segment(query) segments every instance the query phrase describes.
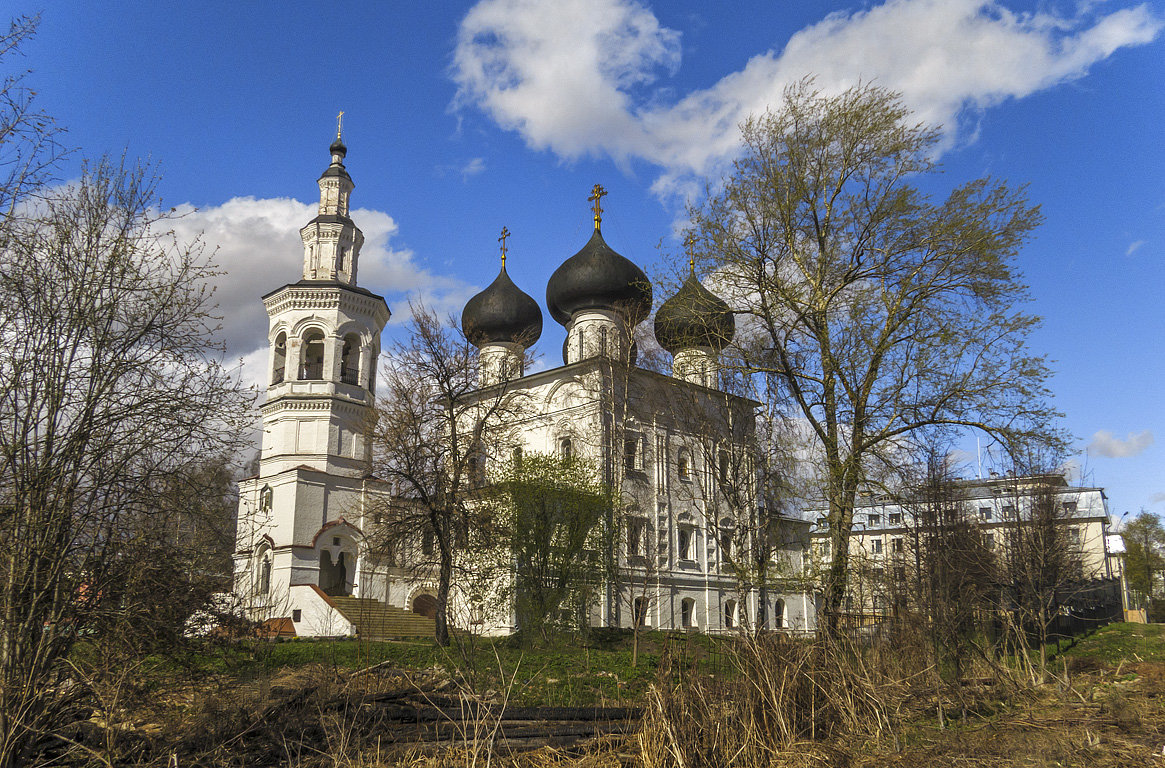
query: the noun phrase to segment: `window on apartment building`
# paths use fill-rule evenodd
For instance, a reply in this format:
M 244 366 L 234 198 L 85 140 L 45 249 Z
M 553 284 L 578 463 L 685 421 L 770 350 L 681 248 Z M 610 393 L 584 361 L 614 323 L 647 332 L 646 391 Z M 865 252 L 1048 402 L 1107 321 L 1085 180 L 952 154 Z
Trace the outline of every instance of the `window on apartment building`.
M 876 581 L 880 581 L 884 579 L 885 573 L 883 568 L 873 568 L 871 572 L 872 577 Z
M 873 554 L 882 554 L 883 550 L 883 540 L 880 538 L 874 538 L 870 540 L 870 549 Z
M 817 526 L 822 529 L 828 529 L 828 519 L 825 517 L 819 517 L 816 522 Z
M 1015 516 L 1015 506 L 1012 504 L 1005 504 L 1002 508 L 1002 513 L 1005 518 L 1009 518 Z
M 881 525 L 881 518 L 880 514 L 868 514 L 867 517 L 867 523 L 869 527 L 876 527 Z
M 904 550 L 904 543 L 902 537 L 896 537 L 891 540 L 891 551 L 896 554 L 901 554 Z
M 995 538 L 994 533 L 985 533 L 984 536 L 984 544 L 987 549 L 994 549 L 995 543 Z
M 1079 545 L 1081 541 L 1081 531 L 1077 528 L 1073 527 L 1068 529 L 1067 533 L 1068 537 L 1068 542 L 1072 545 Z
M 890 513 L 888 516 L 888 521 L 889 525 L 894 526 L 900 526 L 902 523 L 902 513 Z
M 992 508 L 988 506 L 982 506 L 978 508 L 979 519 L 982 521 L 990 521 L 992 518 Z
M 1077 510 L 1077 501 L 1063 501 L 1062 504 L 1062 508 L 1065 513 L 1070 514 L 1074 514 Z
M 899 566 L 894 568 L 894 575 L 895 579 L 899 582 L 904 582 L 906 578 L 906 570 L 904 566 Z

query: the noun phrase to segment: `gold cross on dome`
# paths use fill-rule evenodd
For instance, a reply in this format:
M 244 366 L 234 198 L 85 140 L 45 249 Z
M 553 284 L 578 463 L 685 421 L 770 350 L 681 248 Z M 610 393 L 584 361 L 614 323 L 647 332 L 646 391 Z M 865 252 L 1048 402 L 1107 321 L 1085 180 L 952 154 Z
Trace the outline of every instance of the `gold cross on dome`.
M 344 114 L 344 111 L 340 111 L 337 116 L 337 139 L 342 139 L 342 118 Z
M 687 250 L 689 257 L 689 263 L 690 271 L 694 273 L 694 256 L 692 249 L 696 242 L 695 236 L 692 232 L 688 232 L 685 236 L 684 243 L 685 250 Z
M 587 200 L 593 202 L 594 218 L 595 229 L 599 231 L 601 222 L 601 217 L 603 210 L 601 207 L 601 198 L 608 193 L 600 184 L 595 184 L 592 190 L 592 194 Z
M 501 260 L 502 266 L 504 269 L 507 253 L 507 247 L 506 240 L 511 234 L 507 227 L 503 226 L 500 236 L 498 240 L 501 244 Z

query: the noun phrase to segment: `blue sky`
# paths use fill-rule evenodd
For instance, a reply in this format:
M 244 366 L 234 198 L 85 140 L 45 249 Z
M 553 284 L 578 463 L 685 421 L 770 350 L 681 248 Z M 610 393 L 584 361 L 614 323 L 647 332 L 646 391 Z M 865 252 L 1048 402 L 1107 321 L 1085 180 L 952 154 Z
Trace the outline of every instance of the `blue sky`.
M 1165 307 L 1159 297 L 1165 281 L 1165 6 L 1123 1 L 1039 2 L 961 0 L 706 2 L 607 0 L 485 0 L 475 3 L 70 3 L 44 9 L 39 34 L 23 51 L 39 104 L 67 129 L 66 143 L 79 148 L 60 173 L 74 176 L 82 158 L 124 152 L 156 163 L 163 202 L 186 213 L 177 228 L 188 237 L 201 232 L 227 273 L 218 289 L 230 353 L 253 364 L 264 356 L 266 322 L 258 296 L 298 276 L 302 256 L 296 231 L 310 217 L 339 109 L 343 110 L 356 220 L 368 237 L 361 263 L 361 285 L 384 294 L 400 322 L 413 295 L 452 312 L 497 274 L 497 233 L 511 229 L 509 269 L 518 285 L 542 302 L 549 273 L 586 242 L 591 226 L 586 197 L 596 181 L 608 188 L 603 234 L 611 245 L 652 273 L 665 270 L 686 195 L 731 162 L 739 120 L 778 100 L 783 84 L 813 73 L 824 90 L 836 90 L 863 78 L 900 91 L 920 118 L 944 126 L 943 165 L 950 184 L 987 174 L 1028 186 L 1047 221 L 1018 260 L 1044 324 L 1031 341 L 1054 361 L 1056 402 L 1077 442 L 1086 482 L 1107 487 L 1113 513 L 1165 510 Z M 563 330 L 548 319 L 540 346 L 546 365 L 557 365 Z

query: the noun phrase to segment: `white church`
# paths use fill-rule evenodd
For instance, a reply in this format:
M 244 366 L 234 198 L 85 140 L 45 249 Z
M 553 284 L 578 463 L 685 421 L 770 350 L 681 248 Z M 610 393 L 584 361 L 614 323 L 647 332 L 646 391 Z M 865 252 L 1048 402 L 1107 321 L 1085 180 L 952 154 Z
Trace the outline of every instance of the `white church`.
M 479 393 L 489 398 L 502 389 L 529 404 L 510 432 L 508 452 L 567 453 L 587 458 L 620 496 L 619 578 L 611 580 L 590 610 L 591 625 L 721 632 L 757 625 L 794 631 L 814 629 L 812 598 L 795 586 L 805 561 L 809 525 L 785 517 L 772 546 L 772 571 L 787 576 L 759 588 L 749 583 L 747 560 L 760 501 L 751 461 L 757 403 L 720 390 L 718 356 L 734 336 L 734 318 L 727 305 L 701 285 L 694 273 L 654 314 L 654 338 L 672 357 L 670 377 L 637 366 L 633 329 L 652 314 L 652 287 L 643 270 L 608 246 L 601 233 L 601 186 L 591 196 L 595 229 L 589 241 L 555 270 L 546 288 L 546 309 L 567 330 L 562 366 L 526 374 L 526 351 L 541 335 L 543 310 L 506 275 L 504 256 L 497 280 L 465 304 L 462 329 L 479 351 Z M 391 313 L 384 299 L 356 285 L 362 234 L 348 214 L 353 182 L 345 167 L 346 148 L 339 137 L 330 146 L 331 161 L 319 179 L 319 213 L 301 229 L 304 251 L 302 278 L 262 297 L 269 317 L 269 384 L 261 412 L 263 432 L 259 474 L 241 482 L 234 573 L 235 592 L 250 617 L 282 635 L 387 637 L 431 634 L 436 587 L 423 571 L 385 566 L 364 549 L 391 489 L 372 476 L 372 447 L 366 434 L 374 398 L 381 333 Z M 513 606 L 488 601 L 488 611 L 457 590 L 450 603 L 450 626 L 487 634 L 506 634 L 516 630 Z

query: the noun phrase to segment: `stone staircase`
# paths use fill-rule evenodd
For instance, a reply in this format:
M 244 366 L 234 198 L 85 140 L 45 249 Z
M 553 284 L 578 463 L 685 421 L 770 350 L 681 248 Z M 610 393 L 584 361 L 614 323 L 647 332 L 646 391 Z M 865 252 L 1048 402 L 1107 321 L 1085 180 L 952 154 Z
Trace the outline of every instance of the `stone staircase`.
M 356 627 L 357 636 L 366 640 L 380 640 L 402 638 L 433 638 L 435 634 L 435 622 L 431 618 L 369 598 L 341 597 L 331 597 L 330 599 L 341 614 Z

